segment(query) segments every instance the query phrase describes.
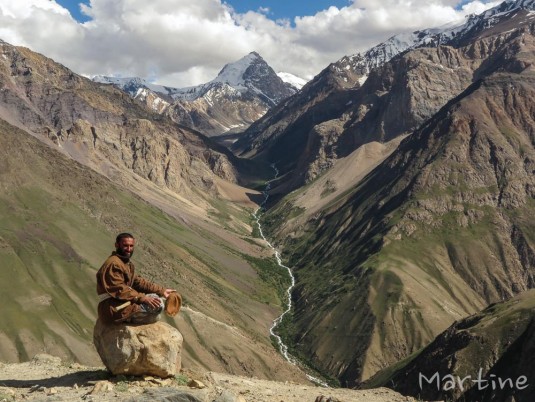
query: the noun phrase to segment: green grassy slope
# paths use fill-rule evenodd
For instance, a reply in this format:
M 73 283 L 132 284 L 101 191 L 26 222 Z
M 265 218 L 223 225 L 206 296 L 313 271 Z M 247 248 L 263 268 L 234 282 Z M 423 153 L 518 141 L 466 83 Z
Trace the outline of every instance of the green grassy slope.
M 121 231 L 131 231 L 138 239 L 134 260 L 140 274 L 158 283 L 177 288 L 193 313 L 220 324 L 216 329 L 197 321 L 204 333 L 197 337 L 186 337 L 184 363 L 225 370 L 225 363 L 212 347 L 217 333 L 228 355 L 238 361 L 231 370 L 243 374 L 243 347 L 258 351 L 259 357 L 246 368 L 254 375 L 278 376 L 272 365 L 282 363 L 273 357 L 267 329 L 281 307 L 276 287 L 262 280 L 261 246 L 248 248 L 260 254 L 248 256 L 240 247 L 242 234 L 212 228 L 209 221 L 196 222 L 193 217 L 179 221 L 150 205 L 129 191 L 115 185 L 107 179 L 58 153 L 16 128 L 0 120 L 0 300 L 2 315 L 0 331 L 0 360 L 10 362 L 27 360 L 40 351 L 89 364 L 98 364 L 99 360 L 91 343 L 97 303 L 94 274 L 112 250 L 115 235 Z M 190 335 L 191 329 L 181 316 L 173 323 Z

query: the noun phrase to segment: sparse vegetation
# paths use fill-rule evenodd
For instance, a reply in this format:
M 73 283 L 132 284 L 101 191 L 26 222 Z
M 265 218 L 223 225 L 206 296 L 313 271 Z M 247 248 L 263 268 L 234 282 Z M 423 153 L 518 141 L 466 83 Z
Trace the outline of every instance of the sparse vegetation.
M 16 400 L 14 395 L 12 395 L 0 392 L 0 402 L 11 402 Z
M 261 238 L 260 230 L 256 221 L 253 217 L 250 222 L 252 229 L 251 237 L 256 238 Z M 252 242 L 254 243 L 255 242 L 251 239 L 246 238 L 247 241 Z
M 91 343 L 93 327 L 96 319 L 95 272 L 112 250 L 114 237 L 119 231 L 132 231 L 138 240 L 135 260 L 137 273 L 155 282 L 176 287 L 189 305 L 195 308 L 201 294 L 205 299 L 203 309 L 210 309 L 212 304 L 220 306 L 223 313 L 215 318 L 224 322 L 232 322 L 245 337 L 267 344 L 264 324 L 259 325 L 255 313 L 262 315 L 269 309 L 265 304 L 280 305 L 274 286 L 261 280 L 231 282 L 229 278 L 237 278 L 236 263 L 248 268 L 249 262 L 229 239 L 233 233 L 213 231 L 211 226 L 197 223 L 196 218 L 178 208 L 171 211 L 182 218 L 177 219 L 108 180 L 72 161 L 14 128 L 1 122 L 2 142 L 0 164 L 9 161 L 10 171 L 2 173 L 3 190 L 0 195 L 0 266 L 0 292 L 13 301 L 3 312 L 1 333 L 9 340 L 0 344 L 0 360 L 30 360 L 38 350 L 65 356 L 67 360 L 93 365 L 101 364 Z M 186 356 L 202 365 L 205 359 L 198 350 L 209 349 L 209 338 L 191 339 L 185 350 Z M 227 213 L 237 219 L 249 219 L 250 212 L 244 209 L 241 216 L 228 208 Z M 235 353 L 241 353 L 241 345 L 233 344 L 231 339 L 228 346 Z M 262 271 L 265 264 L 259 263 L 253 267 Z M 20 288 L 25 288 L 24 297 L 20 296 Z M 258 362 L 254 368 L 265 370 Z
M 189 378 L 185 375 L 181 374 L 177 374 L 174 378 L 175 382 L 180 386 L 184 386 L 188 384 L 189 380 Z
M 128 392 L 129 386 L 128 382 L 126 381 L 120 381 L 116 383 L 114 389 L 118 392 L 119 392 L 123 393 Z
M 324 198 L 333 193 L 336 191 L 336 186 L 334 182 L 334 181 L 329 179 L 325 182 L 324 187 L 321 193 L 320 197 L 323 198 Z
M 275 259 L 271 257 L 267 258 L 260 258 L 251 256 L 246 254 L 242 254 L 242 257 L 250 263 L 252 267 L 254 267 L 262 281 L 270 288 L 274 290 L 278 300 L 278 304 L 284 309 L 286 309 L 287 303 L 287 298 L 286 293 L 291 283 L 291 279 L 286 269 L 282 268 L 277 264 Z M 267 299 L 263 297 L 262 302 L 274 303 L 272 298 Z

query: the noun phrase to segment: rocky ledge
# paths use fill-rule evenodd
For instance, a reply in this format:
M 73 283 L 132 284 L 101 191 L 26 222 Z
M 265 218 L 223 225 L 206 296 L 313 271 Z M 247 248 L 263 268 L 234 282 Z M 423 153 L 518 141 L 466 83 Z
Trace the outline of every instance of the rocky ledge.
M 121 375 L 113 376 L 103 367 L 87 367 L 63 361 L 58 357 L 42 354 L 36 356 L 29 362 L 13 364 L 0 363 L 0 401 L 73 401 L 77 400 L 94 401 L 120 401 L 139 402 L 143 401 L 234 402 L 300 402 L 304 401 L 333 402 L 382 402 L 415 401 L 413 398 L 405 397 L 391 390 L 383 388 L 359 391 L 346 389 L 333 389 L 289 382 L 284 383 L 211 372 L 200 372 L 184 369 L 173 377 L 165 379 L 151 376 L 138 377 Z

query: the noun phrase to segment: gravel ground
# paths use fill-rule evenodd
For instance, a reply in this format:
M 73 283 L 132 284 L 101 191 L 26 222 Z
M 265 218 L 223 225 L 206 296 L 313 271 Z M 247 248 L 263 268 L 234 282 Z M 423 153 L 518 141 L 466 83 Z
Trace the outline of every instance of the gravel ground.
M 342 389 L 325 388 L 288 382 L 283 383 L 211 372 L 204 373 L 189 371 L 182 372 L 174 378 L 162 379 L 148 376 L 142 377 L 111 376 L 103 367 L 85 367 L 76 363 L 70 364 L 62 362 L 60 358 L 47 355 L 37 355 L 32 361 L 18 364 L 8 364 L 0 363 L 0 401 L 123 401 L 134 402 L 151 401 L 252 402 L 382 402 L 415 401 L 385 388 L 361 391 Z

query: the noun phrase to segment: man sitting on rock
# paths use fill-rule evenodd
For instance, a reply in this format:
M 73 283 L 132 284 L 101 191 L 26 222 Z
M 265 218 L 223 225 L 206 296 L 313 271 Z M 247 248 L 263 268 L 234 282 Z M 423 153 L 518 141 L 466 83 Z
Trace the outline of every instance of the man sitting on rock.
M 165 307 L 169 315 L 175 315 L 180 307 L 181 300 L 175 289 L 167 289 L 135 275 L 134 265 L 130 260 L 134 251 L 135 241 L 134 237 L 128 233 L 121 233 L 116 238 L 115 251 L 104 263 L 97 273 L 97 293 L 100 301 L 98 307 L 98 315 L 100 320 L 107 324 L 115 323 L 144 324 L 154 323 L 159 319 L 159 315 L 163 311 L 165 302 L 161 297 L 167 298 L 171 305 Z

